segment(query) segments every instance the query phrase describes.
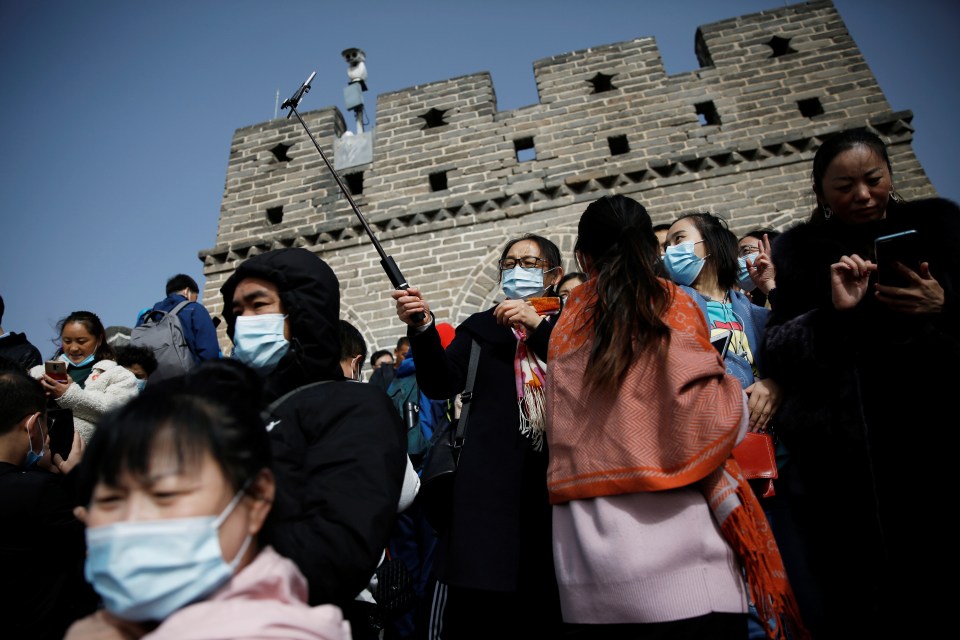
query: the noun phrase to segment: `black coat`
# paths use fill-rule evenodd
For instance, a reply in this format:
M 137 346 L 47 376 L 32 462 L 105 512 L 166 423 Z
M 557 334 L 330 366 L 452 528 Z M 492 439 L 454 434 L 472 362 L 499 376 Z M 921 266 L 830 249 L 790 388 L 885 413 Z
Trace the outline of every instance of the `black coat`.
M 38 349 L 31 343 L 27 339 L 24 333 L 12 333 L 4 338 L 0 339 L 0 357 L 8 358 L 21 366 L 24 371 L 28 371 L 33 367 L 42 364 L 42 357 Z
M 511 330 L 497 324 L 492 309 L 472 315 L 456 329 L 455 337 L 444 351 L 434 325 L 420 334 L 412 328 L 408 333 L 417 364 L 417 381 L 422 392 L 432 399 L 450 399 L 465 388 L 472 339 L 476 339 L 481 348 L 466 434 L 454 489 L 454 501 L 451 528 L 441 536 L 435 563 L 441 581 L 456 586 L 502 592 L 515 592 L 534 583 L 544 594 L 556 589 L 551 546 L 551 517 L 546 488 L 547 452 L 534 450 L 529 439 L 519 432 L 520 421 L 513 365 L 517 342 Z M 548 319 L 530 335 L 526 343 L 545 361 L 552 324 Z
M 29 639 L 61 639 L 72 622 L 95 611 L 99 604 L 96 594 L 84 578 L 83 565 L 86 552 L 83 525 L 72 513 L 76 503 L 66 477 L 39 469 L 26 469 L 0 461 L 0 517 L 4 525 L 0 528 L 0 564 L 8 583 L 3 600 L 3 637 Z
M 939 198 L 889 206 L 885 220 L 849 226 L 834 220 L 803 223 L 778 237 L 772 251 L 777 273 L 776 301 L 768 321 L 763 348 L 766 371 L 783 386 L 784 399 L 771 424 L 788 448 L 804 483 L 805 528 L 833 621 L 884 621 L 883 614 L 915 611 L 907 601 L 927 596 L 922 573 L 952 554 L 945 529 L 933 521 L 943 507 L 943 489 L 953 484 L 959 419 L 954 401 L 960 382 L 960 210 L 954 203 Z M 916 228 L 932 274 L 945 290 L 945 311 L 935 315 L 903 315 L 880 305 L 871 290 L 853 310 L 837 311 L 831 301 L 830 264 L 851 253 L 872 259 L 874 237 Z
M 230 302 L 237 284 L 246 277 L 258 277 L 277 284 L 289 324 L 291 348 L 265 380 L 267 401 L 272 401 L 306 384 L 325 380 L 329 383 L 312 386 L 293 395 L 272 413 L 270 428 L 277 492 L 264 537 L 278 552 L 294 561 L 308 579 L 310 604 L 332 603 L 349 606 L 373 576 L 387 542 L 396 513 L 406 466 L 406 438 L 402 423 L 385 392 L 375 387 L 344 380 L 339 364 L 339 283 L 329 266 L 306 249 L 286 249 L 261 254 L 245 261 L 222 287 L 228 332 L 232 336 L 236 321 Z

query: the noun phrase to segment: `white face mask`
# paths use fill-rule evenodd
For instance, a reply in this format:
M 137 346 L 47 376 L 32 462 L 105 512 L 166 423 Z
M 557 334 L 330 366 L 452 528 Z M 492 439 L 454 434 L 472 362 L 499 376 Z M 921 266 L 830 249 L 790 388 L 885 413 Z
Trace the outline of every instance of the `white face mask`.
M 284 336 L 285 314 L 263 314 L 251 316 L 237 316 L 233 339 L 235 346 L 231 356 L 262 372 L 268 372 L 272 370 L 289 349 L 289 343 Z
M 219 539 L 219 528 L 243 497 L 242 489 L 220 515 L 160 520 L 122 522 L 86 530 L 88 553 L 85 564 L 85 577 L 101 597 L 107 610 L 122 619 L 132 621 L 164 620 L 175 611 L 210 594 L 231 578 L 252 540 L 249 534 L 230 564 L 224 560 Z

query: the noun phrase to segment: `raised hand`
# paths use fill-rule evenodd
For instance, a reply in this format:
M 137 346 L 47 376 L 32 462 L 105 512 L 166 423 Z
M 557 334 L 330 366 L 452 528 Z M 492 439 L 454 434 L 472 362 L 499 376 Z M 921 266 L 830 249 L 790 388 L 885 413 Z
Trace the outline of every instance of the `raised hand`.
M 847 310 L 856 306 L 862 299 L 868 290 L 870 274 L 878 268 L 872 261 L 862 259 L 859 255 L 854 254 L 850 256 L 842 256 L 839 262 L 832 264 L 830 268 L 831 276 L 831 290 L 834 307 L 839 310 Z

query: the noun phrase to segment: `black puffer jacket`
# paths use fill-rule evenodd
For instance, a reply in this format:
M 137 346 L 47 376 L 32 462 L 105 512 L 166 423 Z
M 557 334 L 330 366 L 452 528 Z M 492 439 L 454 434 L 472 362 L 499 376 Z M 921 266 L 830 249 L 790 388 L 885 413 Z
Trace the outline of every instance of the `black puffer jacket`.
M 228 333 L 232 338 L 236 322 L 230 303 L 239 281 L 252 276 L 276 283 L 289 326 L 291 348 L 265 380 L 268 403 L 298 387 L 325 379 L 331 383 L 312 386 L 290 397 L 272 413 L 270 430 L 278 492 L 270 516 L 266 539 L 281 554 L 293 560 L 308 578 L 310 602 L 348 605 L 367 584 L 376 569 L 394 522 L 406 465 L 406 445 L 404 428 L 387 395 L 378 388 L 345 380 L 339 366 L 339 282 L 329 266 L 310 251 L 297 248 L 267 252 L 246 260 L 221 288 Z
M 0 339 L 0 357 L 8 358 L 21 366 L 24 371 L 28 371 L 33 367 L 42 364 L 42 358 L 38 349 L 31 343 L 27 339 L 25 334 L 19 333 L 11 333 L 7 337 Z

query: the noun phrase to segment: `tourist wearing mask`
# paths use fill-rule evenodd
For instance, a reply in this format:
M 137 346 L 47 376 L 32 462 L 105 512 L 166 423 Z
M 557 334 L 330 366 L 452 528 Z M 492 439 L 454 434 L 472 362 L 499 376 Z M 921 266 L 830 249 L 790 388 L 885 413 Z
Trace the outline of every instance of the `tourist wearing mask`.
M 75 431 L 88 443 L 97 424 L 106 412 L 123 404 L 137 395 L 138 387 L 135 375 L 115 362 L 115 354 L 107 340 L 104 326 L 97 315 L 88 311 L 75 311 L 58 322 L 60 347 L 53 356 L 67 364 L 68 380 L 62 381 L 56 380 L 45 373 L 44 364 L 31 368 L 30 375 L 40 380 L 49 398 L 59 408 L 72 410 Z
M 185 376 L 161 381 L 104 420 L 87 449 L 78 472 L 79 517 L 86 525 L 86 576 L 103 601 L 103 609 L 75 623 L 66 634 L 67 640 L 98 638 L 145 638 L 149 640 L 207 640 L 215 638 L 298 638 L 320 640 L 350 640 L 350 631 L 339 609 L 331 605 L 311 607 L 307 604 L 308 583 L 296 565 L 263 541 L 261 537 L 277 488 L 271 466 L 269 436 L 260 419 L 260 381 L 255 373 L 239 363 L 222 360 L 201 364 Z
M 774 622 L 764 630 L 771 637 L 805 637 L 776 546 L 757 501 L 731 452 L 747 431 L 748 415 L 744 393 L 709 342 L 710 333 L 696 302 L 675 284 L 659 276 L 659 257 L 649 215 L 641 204 L 625 196 L 605 196 L 591 203 L 580 218 L 575 251 L 589 279 L 573 291 L 552 335 L 549 348 L 550 376 L 547 380 L 548 487 L 553 508 L 553 546 L 565 622 L 574 623 L 569 637 L 587 640 L 631 638 L 741 640 L 747 637 L 747 583 L 764 620 Z
M 510 620 L 510 634 L 519 637 L 557 637 L 562 625 L 550 543 L 551 527 L 545 480 L 547 457 L 544 447 L 543 382 L 547 373 L 546 358 L 547 346 L 559 306 L 553 287 L 563 276 L 559 249 L 550 240 L 532 234 L 508 240 L 497 263 L 505 300 L 490 309 L 474 313 L 457 327 L 454 339 L 444 350 L 433 313 L 420 289 L 414 288 L 394 292 L 398 317 L 407 325 L 412 349 L 416 356 L 416 377 L 421 391 L 434 400 L 450 398 L 464 390 L 473 340 L 479 344 L 480 352 L 467 430 L 454 488 L 452 524 L 440 534 L 434 565 L 438 579 L 448 588 L 442 638 L 449 640 L 498 637 L 504 634 L 504 620 Z M 552 307 L 540 304 L 544 297 L 552 298 Z M 417 313 L 425 314 L 422 320 L 413 319 Z
M 265 530 L 265 538 L 280 553 L 294 561 L 310 583 L 310 604 L 336 603 L 350 620 L 355 640 L 369 637 L 368 615 L 355 597 L 367 586 L 383 555 L 395 517 L 408 461 L 403 424 L 385 393 L 370 384 L 357 384 L 345 378 L 340 365 L 340 283 L 329 265 L 306 248 L 287 248 L 258 254 L 241 263 L 221 288 L 227 332 L 235 345 L 231 356 L 252 367 L 262 378 L 267 404 L 286 398 L 269 412 L 267 422 L 278 488 Z

